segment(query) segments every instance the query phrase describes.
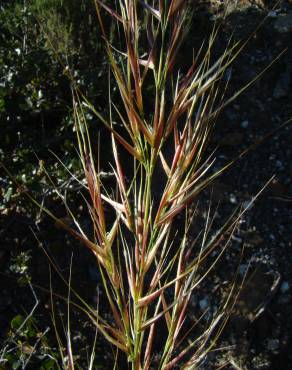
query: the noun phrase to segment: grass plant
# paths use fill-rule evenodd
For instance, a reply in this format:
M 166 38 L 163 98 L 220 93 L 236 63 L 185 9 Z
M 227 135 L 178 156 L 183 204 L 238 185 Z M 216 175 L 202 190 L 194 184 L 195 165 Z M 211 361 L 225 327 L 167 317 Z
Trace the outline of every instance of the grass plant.
M 75 124 L 78 138 L 80 155 L 86 179 L 90 200 L 86 200 L 93 225 L 93 237 L 89 238 L 72 214 L 78 231 L 70 231 L 91 250 L 96 258 L 113 321 L 108 322 L 91 309 L 87 312 L 102 335 L 119 351 L 125 355 L 133 370 L 186 368 L 195 368 L 215 343 L 215 339 L 224 327 L 234 298 L 232 287 L 228 298 L 206 327 L 201 331 L 201 318 L 194 319 L 189 310 L 191 296 L 213 268 L 226 248 L 243 210 L 233 215 L 223 223 L 215 235 L 211 235 L 212 219 L 209 213 L 205 227 L 197 236 L 192 235 L 191 229 L 196 219 L 196 213 L 191 205 L 201 192 L 227 168 L 213 172 L 212 167 L 216 160 L 214 153 L 208 153 L 208 142 L 219 112 L 226 103 L 224 95 L 229 79 L 226 71 L 240 50 L 239 43 L 230 44 L 215 61 L 211 54 L 218 29 L 214 29 L 209 39 L 204 43 L 187 71 L 181 73 L 176 67 L 177 56 L 184 38 L 188 30 L 189 10 L 187 1 L 147 1 L 121 0 L 117 2 L 117 9 L 112 9 L 104 2 L 95 0 L 96 10 L 110 66 L 109 83 L 109 116 L 105 119 L 76 87 L 73 92 Z M 102 183 L 100 159 L 95 157 L 85 113 L 89 110 L 94 113 L 110 132 L 113 157 L 112 169 L 115 177 L 115 186 L 108 188 Z M 113 45 L 105 20 L 109 16 L 115 24 L 119 38 L 118 45 Z M 111 80 L 119 91 L 120 103 L 116 104 L 111 100 Z M 211 258 L 211 252 L 218 247 L 219 251 L 215 258 Z M 113 216 L 108 217 L 107 207 L 112 207 Z
M 192 297 L 217 263 L 226 249 L 241 217 L 251 207 L 239 208 L 214 232 L 214 218 L 209 207 L 205 225 L 199 233 L 193 234 L 198 215 L 193 203 L 205 189 L 236 160 L 230 161 L 225 167 L 215 171 L 216 152 L 209 152 L 209 139 L 220 111 L 243 91 L 253 80 L 230 98 L 224 99 L 229 80 L 228 69 L 244 45 L 230 42 L 217 59 L 211 54 L 219 28 L 215 28 L 190 62 L 189 68 L 180 70 L 176 64 L 180 48 L 187 33 L 190 20 L 189 2 L 185 0 L 118 0 L 115 8 L 111 8 L 106 1 L 95 0 L 96 11 L 109 63 L 108 118 L 101 114 L 80 90 L 72 77 L 74 116 L 81 160 L 86 181 L 84 201 L 87 205 L 92 223 L 92 235 L 88 235 L 63 198 L 68 212 L 75 224 L 74 228 L 42 207 L 56 222 L 92 251 L 95 257 L 107 301 L 101 303 L 111 311 L 111 319 L 103 318 L 102 311 L 89 307 L 68 283 L 71 292 L 67 301 L 77 298 L 100 334 L 115 348 L 121 362 L 128 363 L 132 370 L 162 369 L 195 369 L 214 346 L 227 321 L 237 296 L 235 280 L 231 285 L 228 296 L 216 313 L 203 323 L 209 309 L 198 316 L 194 315 Z M 102 160 L 96 151 L 86 119 L 89 110 L 108 129 L 113 160 L 111 164 L 115 182 L 107 186 L 102 182 Z M 68 348 L 69 368 L 74 369 L 74 358 L 70 344 L 70 331 L 68 328 Z M 120 97 L 112 100 L 112 93 L 116 89 Z

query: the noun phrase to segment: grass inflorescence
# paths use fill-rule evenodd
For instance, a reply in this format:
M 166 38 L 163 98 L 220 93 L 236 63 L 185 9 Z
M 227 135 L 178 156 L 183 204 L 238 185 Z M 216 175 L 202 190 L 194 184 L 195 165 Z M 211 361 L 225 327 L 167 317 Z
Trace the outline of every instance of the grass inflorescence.
M 76 87 L 73 93 L 75 122 L 81 158 L 90 199 L 87 203 L 92 221 L 94 237 L 90 239 L 82 230 L 75 218 L 79 231 L 73 232 L 95 255 L 113 320 L 109 323 L 93 311 L 88 312 L 98 329 L 110 343 L 125 354 L 133 369 L 171 369 L 178 365 L 186 369 L 197 365 L 214 344 L 216 337 L 224 327 L 232 302 L 232 290 L 226 302 L 203 330 L 198 330 L 200 319 L 190 320 L 189 305 L 191 296 L 215 265 L 226 248 L 240 216 L 240 211 L 230 217 L 212 238 L 210 232 L 212 220 L 209 214 L 204 229 L 195 238 L 190 231 L 197 217 L 191 206 L 194 200 L 225 168 L 214 172 L 212 168 L 216 159 L 215 154 L 208 151 L 208 142 L 218 115 L 224 103 L 224 94 L 229 80 L 227 70 L 240 49 L 239 43 L 230 44 L 215 61 L 212 55 L 212 49 L 218 29 L 214 30 L 209 38 L 194 57 L 187 71 L 181 73 L 176 66 L 177 56 L 187 31 L 190 18 L 187 1 L 118 1 L 117 9 L 112 9 L 105 3 L 97 0 L 95 4 L 101 32 L 104 41 L 110 69 L 109 82 L 109 115 L 106 119 L 86 98 Z M 100 174 L 100 158 L 95 158 L 85 114 L 89 110 L 94 113 L 110 132 L 113 157 L 112 169 L 115 176 L 115 188 L 107 188 L 102 182 Z M 112 34 L 107 33 L 108 22 L 103 21 L 109 16 L 116 26 L 119 42 L 114 46 Z M 119 90 L 120 100 L 116 105 L 111 99 L 111 83 Z M 219 254 L 210 259 L 211 252 L 217 247 L 221 248 Z M 108 206 L 112 208 L 114 219 L 105 210 Z

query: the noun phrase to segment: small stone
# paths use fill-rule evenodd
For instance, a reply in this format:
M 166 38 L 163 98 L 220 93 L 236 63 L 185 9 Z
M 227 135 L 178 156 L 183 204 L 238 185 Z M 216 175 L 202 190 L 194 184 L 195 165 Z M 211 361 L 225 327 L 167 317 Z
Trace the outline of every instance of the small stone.
M 246 200 L 248 201 L 244 201 L 242 205 L 243 205 L 243 209 L 247 211 L 248 210 L 249 210 L 254 206 L 254 202 L 251 200 Z
M 276 18 L 277 16 L 277 12 L 273 10 L 268 13 L 267 17 L 272 18 Z
M 206 298 L 202 299 L 199 301 L 200 310 L 201 309 L 202 311 L 206 310 L 209 304 L 208 299 Z
M 289 283 L 286 281 L 284 281 L 281 285 L 280 289 L 282 293 L 287 293 L 289 290 Z
M 249 123 L 249 121 L 247 120 L 243 120 L 245 121 L 241 122 L 241 127 L 245 129 L 248 127 Z
M 292 15 L 291 13 L 289 14 L 279 14 L 276 20 L 275 19 L 274 28 L 280 33 L 287 33 L 291 31 L 292 29 Z
M 237 204 L 237 199 L 235 195 L 234 194 L 230 194 L 229 200 L 231 204 Z
M 232 235 L 231 238 L 232 240 L 240 244 L 242 243 L 242 238 L 238 237 L 234 235 Z
M 280 344 L 279 339 L 269 339 L 267 345 L 267 349 L 273 352 L 279 349 Z
M 239 274 L 242 276 L 246 273 L 248 266 L 247 264 L 241 264 L 239 267 Z

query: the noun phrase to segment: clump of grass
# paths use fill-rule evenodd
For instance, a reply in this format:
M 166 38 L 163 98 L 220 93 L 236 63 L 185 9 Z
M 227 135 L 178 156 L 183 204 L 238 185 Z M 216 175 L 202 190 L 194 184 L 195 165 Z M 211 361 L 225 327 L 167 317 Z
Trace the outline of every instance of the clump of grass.
M 188 29 L 189 10 L 186 1 L 147 1 L 119 0 L 116 9 L 112 9 L 103 2 L 96 0 L 96 10 L 108 58 L 111 74 L 109 82 L 113 79 L 120 95 L 120 104 L 114 105 L 109 92 L 109 118 L 102 116 L 78 89 L 74 90 L 74 113 L 80 153 L 90 199 L 87 203 L 92 221 L 94 238 L 90 239 L 82 230 L 75 218 L 79 232 L 71 230 L 95 255 L 113 320 L 109 323 L 93 310 L 88 311 L 89 316 L 106 339 L 120 351 L 124 353 L 133 370 L 154 368 L 167 370 L 179 365 L 182 369 L 192 368 L 198 364 L 214 344 L 214 338 L 224 327 L 232 301 L 231 294 L 205 330 L 199 331 L 199 320 L 191 320 L 188 310 L 191 296 L 212 269 L 226 248 L 240 215 L 230 217 L 212 238 L 209 233 L 212 223 L 210 215 L 202 232 L 190 243 L 191 228 L 196 217 L 190 206 L 194 200 L 225 169 L 215 172 L 210 169 L 216 160 L 214 153 L 207 155 L 208 141 L 218 114 L 224 104 L 223 99 L 228 80 L 222 78 L 239 50 L 239 44 L 229 45 L 216 61 L 210 58 L 217 31 L 213 32 L 195 57 L 186 73 L 180 73 L 175 66 L 180 47 Z M 95 159 L 85 117 L 87 110 L 93 111 L 110 132 L 116 190 L 109 189 L 101 182 L 99 158 Z M 106 30 L 103 11 L 107 13 L 117 25 L 121 50 L 111 42 Z M 209 258 L 212 251 L 220 245 L 220 251 L 215 258 Z M 112 207 L 114 217 L 108 217 L 105 207 Z M 181 217 L 178 229 L 177 217 L 180 213 Z M 125 152 L 122 159 L 121 151 Z

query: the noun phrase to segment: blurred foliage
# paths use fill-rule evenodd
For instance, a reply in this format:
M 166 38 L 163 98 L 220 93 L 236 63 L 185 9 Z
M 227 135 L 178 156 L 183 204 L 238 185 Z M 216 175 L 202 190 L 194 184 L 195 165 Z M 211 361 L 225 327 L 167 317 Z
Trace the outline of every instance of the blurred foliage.
M 67 74 L 68 68 L 81 89 L 96 103 L 99 99 L 104 100 L 104 87 L 100 78 L 106 69 L 100 41 L 100 36 L 97 24 L 94 3 L 86 0 L 77 1 L 63 0 L 2 0 L 0 7 L 0 158 L 18 181 L 33 190 L 41 192 L 46 182 L 40 168 L 43 163 L 52 176 L 60 182 L 68 180 L 68 174 L 49 151 L 49 149 L 58 155 L 71 170 L 80 168 L 75 150 L 75 135 L 73 131 L 71 84 Z M 8 209 L 8 204 L 15 201 L 17 190 L 7 175 L 0 175 L 0 184 L 2 189 L 3 203 L 0 210 Z M 88 119 L 96 126 L 96 122 L 91 115 Z
M 58 350 L 49 347 L 47 336 L 48 328 L 44 333 L 38 330 L 36 318 L 32 316 L 23 317 L 25 316 L 18 314 L 10 321 L 10 327 L 4 349 L 2 348 L 0 369 L 6 370 L 11 369 L 15 370 L 27 368 L 28 369 L 34 369 L 47 370 L 60 369 L 59 363 L 59 355 Z
M 16 275 L 18 283 L 26 285 L 30 283 L 27 273 L 27 267 L 30 261 L 29 244 L 22 250 L 14 250 L 14 238 L 22 239 L 21 231 L 17 230 L 11 235 L 5 231 L 10 217 L 20 216 L 32 222 L 38 222 L 41 212 L 21 195 L 28 188 L 35 198 L 46 204 L 57 198 L 47 174 L 61 193 L 67 192 L 66 196 L 71 197 L 77 196 L 71 186 L 71 176 L 52 153 L 56 154 L 70 171 L 78 177 L 79 159 L 75 149 L 75 137 L 72 113 L 71 81 L 68 77 L 68 69 L 83 91 L 95 104 L 104 106 L 104 94 L 107 78 L 101 78 L 107 71 L 93 2 L 86 0 L 75 1 L 67 0 L 1 0 L 0 5 L 0 161 L 4 164 L 18 184 L 14 183 L 7 173 L 0 168 L 0 201 L 1 227 L 2 248 L 8 248 L 10 259 L 10 272 Z M 36 316 L 19 315 L 19 307 L 14 311 L 18 314 L 13 318 L 7 332 L 2 335 L 7 338 L 0 346 L 0 369 L 21 369 L 28 362 L 28 369 L 58 369 L 59 350 L 51 349 L 48 344 L 46 329 L 37 329 L 44 324 L 36 321 Z M 86 117 L 95 129 L 99 129 L 98 122 L 91 116 Z

